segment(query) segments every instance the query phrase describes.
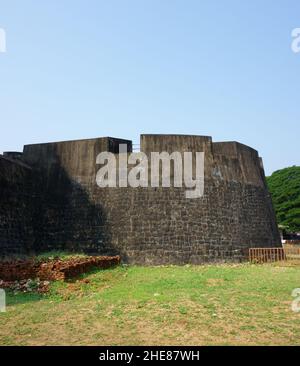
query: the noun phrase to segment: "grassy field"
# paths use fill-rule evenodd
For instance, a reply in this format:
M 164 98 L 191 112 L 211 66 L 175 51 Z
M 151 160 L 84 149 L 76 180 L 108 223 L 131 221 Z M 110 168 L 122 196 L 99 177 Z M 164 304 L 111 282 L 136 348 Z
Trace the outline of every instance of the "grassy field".
M 7 298 L 8 304 L 6 313 L 0 313 L 0 344 L 5 345 L 296 345 L 300 345 L 300 313 L 296 313 L 291 310 L 292 290 L 300 287 L 300 267 L 285 267 L 273 265 L 244 265 L 224 265 L 149 267 L 123 266 L 109 270 L 96 271 L 69 283 L 58 282 L 52 283 L 50 294 L 42 295 L 32 293 L 24 294 L 8 293 Z

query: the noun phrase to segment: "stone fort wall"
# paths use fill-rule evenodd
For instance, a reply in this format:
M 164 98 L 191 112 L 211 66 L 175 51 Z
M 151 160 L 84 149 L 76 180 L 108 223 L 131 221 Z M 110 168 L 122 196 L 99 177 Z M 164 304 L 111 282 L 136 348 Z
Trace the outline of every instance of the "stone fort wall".
M 33 228 L 33 218 L 34 216 L 32 184 L 32 168 L 18 161 L 13 160 L 5 156 L 0 156 L 0 257 L 9 254 L 25 254 L 29 251 L 32 251 L 32 246 L 34 241 Z
M 270 196 L 267 189 L 262 162 L 256 150 L 236 142 L 225 142 L 213 143 L 211 137 L 176 135 L 141 135 L 140 150 L 150 156 L 150 152 L 172 151 L 205 151 L 205 182 L 204 197 L 189 200 L 185 196 L 186 188 L 150 188 L 99 188 L 96 184 L 96 174 L 99 168 L 96 164 L 96 156 L 103 151 L 110 151 L 119 159 L 118 143 L 127 143 L 128 152 L 132 151 L 131 141 L 112 138 L 102 138 L 42 144 L 25 145 L 22 156 L 0 157 L 0 187 L 2 192 L 0 218 L 0 252 L 7 254 L 11 253 L 57 249 L 71 250 L 110 255 L 120 254 L 124 262 L 140 264 L 176 264 L 224 261 L 239 261 L 245 259 L 248 247 L 266 247 L 281 246 L 278 230 Z

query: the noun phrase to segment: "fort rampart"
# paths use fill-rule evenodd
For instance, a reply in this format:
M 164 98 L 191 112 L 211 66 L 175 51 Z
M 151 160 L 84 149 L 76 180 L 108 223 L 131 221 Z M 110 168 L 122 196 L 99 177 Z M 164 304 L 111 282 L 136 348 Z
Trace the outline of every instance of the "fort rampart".
M 118 160 L 120 142 L 127 145 L 128 152 L 132 151 L 131 141 L 107 137 L 103 138 L 29 145 L 25 145 L 22 153 L 8 153 L 0 157 L 0 255 L 21 254 L 56 249 L 60 249 L 105 255 L 120 255 L 124 262 L 142 264 L 178 264 L 244 260 L 248 247 L 275 247 L 281 244 L 271 200 L 266 184 L 262 162 L 256 150 L 237 142 L 212 142 L 212 137 L 176 135 L 141 135 L 140 150 L 150 156 L 151 152 L 183 152 L 188 151 L 205 153 L 205 183 L 204 196 L 189 200 L 185 196 L 186 187 L 100 188 L 96 183 L 97 164 L 95 159 L 99 153 L 105 151 L 113 152 Z

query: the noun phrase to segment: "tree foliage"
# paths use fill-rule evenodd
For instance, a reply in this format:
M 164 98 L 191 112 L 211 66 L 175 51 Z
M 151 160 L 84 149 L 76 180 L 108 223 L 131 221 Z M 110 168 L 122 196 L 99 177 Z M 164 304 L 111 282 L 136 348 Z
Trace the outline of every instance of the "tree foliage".
M 294 166 L 276 171 L 269 177 L 267 177 L 267 183 L 272 196 L 274 206 L 276 213 L 278 224 L 281 225 L 291 232 L 300 232 L 300 166 Z

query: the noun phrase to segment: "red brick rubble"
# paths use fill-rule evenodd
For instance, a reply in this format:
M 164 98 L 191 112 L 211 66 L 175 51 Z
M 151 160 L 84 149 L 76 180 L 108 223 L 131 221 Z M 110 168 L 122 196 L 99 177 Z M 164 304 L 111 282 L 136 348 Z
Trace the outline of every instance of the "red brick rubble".
M 77 258 L 73 258 L 66 260 L 55 259 L 41 262 L 37 262 L 33 260 L 22 260 L 16 261 L 0 262 L 0 281 L 18 281 L 30 279 L 38 279 L 42 281 L 63 280 L 72 278 L 96 268 L 106 269 L 107 268 L 118 265 L 120 262 L 120 256 L 95 256 L 97 257 Z

